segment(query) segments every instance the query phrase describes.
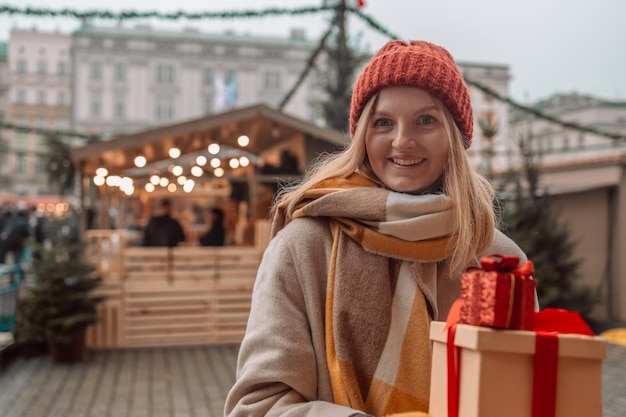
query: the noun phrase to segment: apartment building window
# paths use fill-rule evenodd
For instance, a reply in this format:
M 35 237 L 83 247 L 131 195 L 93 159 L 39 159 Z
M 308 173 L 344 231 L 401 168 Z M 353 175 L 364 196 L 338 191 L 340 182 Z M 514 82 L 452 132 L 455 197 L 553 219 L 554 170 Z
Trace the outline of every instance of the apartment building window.
M 26 171 L 26 165 L 25 154 L 23 153 L 17 153 L 15 156 L 15 172 L 18 173 L 25 173 Z
M 204 107 L 203 111 L 204 115 L 210 115 L 214 113 L 214 98 L 212 97 L 205 97 L 204 102 L 203 100 Z
M 164 83 L 168 84 L 173 83 L 174 79 L 174 67 L 167 65 L 158 65 L 157 70 L 156 79 L 158 83 Z
M 18 127 L 26 127 L 27 125 L 27 118 L 23 116 L 19 116 L 15 118 L 15 125 Z
M 16 92 L 16 103 L 21 104 L 25 104 L 26 102 L 26 90 L 22 89 L 18 89 Z
M 114 110 L 114 116 L 119 119 L 121 119 L 125 117 L 125 106 L 124 102 L 120 99 L 119 99 L 115 101 Z
M 44 105 L 46 104 L 47 100 L 47 96 L 46 91 L 40 90 L 37 93 L 37 104 Z
M 44 159 L 42 157 L 38 157 L 35 161 L 35 171 L 39 174 L 43 174 L 46 172 L 46 168 Z M 39 146 L 39 154 L 44 153 L 40 151 L 42 147 L 40 144 Z
M 204 85 L 208 86 L 212 86 L 214 82 L 214 77 L 213 70 L 209 68 L 205 68 L 203 72 L 203 81 Z
M 118 63 L 115 65 L 114 74 L 114 80 L 117 81 L 124 81 L 126 77 L 125 71 L 125 67 L 122 63 Z
M 264 84 L 263 84 L 266 89 L 279 89 L 280 87 L 280 73 L 276 71 L 266 71 L 264 74 Z
M 58 64 L 57 71 L 58 75 L 65 75 L 66 73 L 66 63 L 64 62 L 59 62 Z
M 44 61 L 39 61 L 37 65 L 37 70 L 38 74 L 46 74 L 47 72 L 47 63 Z
M 584 133 L 580 133 L 578 137 L 578 148 L 580 148 L 580 149 L 584 148 L 585 141 L 585 137 Z
M 156 104 L 155 115 L 158 120 L 172 120 L 174 116 L 173 101 L 171 98 L 158 98 Z
M 99 100 L 95 99 L 91 101 L 90 109 L 90 113 L 91 117 L 100 117 L 101 113 L 101 104 Z
M 102 76 L 102 72 L 101 65 L 100 63 L 92 63 L 91 65 L 90 76 L 91 80 L 100 80 Z
M 562 149 L 565 150 L 569 150 L 570 146 L 569 136 L 568 135 L 564 135 L 563 138 L 563 144 Z
M 69 130 L 69 123 L 68 119 L 64 118 L 57 118 L 55 121 L 55 129 L 60 132 L 64 132 Z
M 61 91 L 60 91 L 58 92 L 57 93 L 57 105 L 62 106 L 67 104 L 66 101 L 66 96 L 65 92 Z
M 16 69 L 17 73 L 21 73 L 22 74 L 27 72 L 27 64 L 26 60 L 18 60 L 17 63 Z
M 47 124 L 47 119 L 43 117 L 40 117 L 35 120 L 35 127 L 38 129 L 47 129 L 48 125 Z

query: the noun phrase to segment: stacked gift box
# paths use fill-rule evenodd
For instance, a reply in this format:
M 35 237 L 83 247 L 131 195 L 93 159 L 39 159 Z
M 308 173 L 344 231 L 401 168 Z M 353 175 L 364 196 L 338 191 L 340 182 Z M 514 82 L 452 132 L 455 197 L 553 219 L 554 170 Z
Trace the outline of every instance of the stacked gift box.
M 434 417 L 602 417 L 602 362 L 606 355 L 606 340 L 596 336 L 576 312 L 554 309 L 535 311 L 535 286 L 531 261 L 518 266 L 519 258 L 493 255 L 481 259 L 481 266 L 470 268 L 462 275 L 461 298 L 455 303 L 446 322 L 432 322 L 430 335 L 433 345 L 430 404 L 429 414 Z

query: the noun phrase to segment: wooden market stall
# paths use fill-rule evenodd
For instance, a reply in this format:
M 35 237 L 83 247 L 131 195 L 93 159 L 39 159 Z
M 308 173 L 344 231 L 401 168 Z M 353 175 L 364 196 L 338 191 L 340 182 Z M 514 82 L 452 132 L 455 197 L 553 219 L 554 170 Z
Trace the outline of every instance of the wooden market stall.
M 308 163 L 323 153 L 333 152 L 345 146 L 347 139 L 340 132 L 315 125 L 263 105 L 256 105 L 189 121 L 151 129 L 72 149 L 71 158 L 82 174 L 81 213 L 97 212 L 96 219 L 88 224 L 84 215 L 84 236 L 88 244 L 87 257 L 104 281 L 100 291 L 108 296 L 100 311 L 101 322 L 88 331 L 88 344 L 93 347 L 118 347 L 239 342 L 245 329 L 256 270 L 269 238 L 269 209 L 277 184 L 300 178 Z M 184 245 L 173 249 L 140 247 L 141 229 L 151 214 L 153 203 L 163 198 L 171 199 L 174 207 L 173 214 L 183 225 L 187 238 Z M 218 206 L 226 212 L 227 244 L 223 247 L 198 247 L 197 236 L 207 228 L 202 215 L 212 206 Z M 193 187 L 186 187 L 188 179 L 194 179 Z

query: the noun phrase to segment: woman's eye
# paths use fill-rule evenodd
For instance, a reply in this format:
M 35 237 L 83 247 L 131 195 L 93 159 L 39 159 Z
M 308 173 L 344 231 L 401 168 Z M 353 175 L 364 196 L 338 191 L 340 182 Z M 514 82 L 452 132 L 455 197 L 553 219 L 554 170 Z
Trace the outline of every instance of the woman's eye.
M 380 118 L 382 119 L 376 119 L 374 123 L 375 126 L 380 127 L 386 127 L 391 125 L 391 121 L 390 120 L 385 118 Z
M 435 122 L 436 120 L 434 117 L 427 115 L 420 117 L 420 123 L 423 124 L 431 124 Z

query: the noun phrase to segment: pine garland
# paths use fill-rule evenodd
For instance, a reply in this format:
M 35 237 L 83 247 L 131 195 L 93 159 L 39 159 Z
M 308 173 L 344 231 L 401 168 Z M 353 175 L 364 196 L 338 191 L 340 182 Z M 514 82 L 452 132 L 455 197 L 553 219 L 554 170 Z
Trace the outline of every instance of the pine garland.
M 0 121 L 0 129 L 7 129 L 22 133 L 33 133 L 38 134 L 44 136 L 66 136 L 79 138 L 91 140 L 99 138 L 97 135 L 80 133 L 71 131 L 58 131 L 49 129 L 29 127 L 16 125 Z
M 37 17 L 66 17 L 83 19 L 86 18 L 120 20 L 126 20 L 150 18 L 155 18 L 163 20 L 173 20 L 186 19 L 190 20 L 217 19 L 259 18 L 273 16 L 282 16 L 287 15 L 294 16 L 312 14 L 328 11 L 333 11 L 337 8 L 334 6 L 311 6 L 292 9 L 286 8 L 269 8 L 261 10 L 228 11 L 216 12 L 186 12 L 181 10 L 171 13 L 163 13 L 156 11 L 134 11 L 130 10 L 118 12 L 114 12 L 106 10 L 94 10 L 80 11 L 66 8 L 62 9 L 38 8 L 26 7 L 22 8 L 8 5 L 0 5 L 0 14 L 19 15 L 23 15 Z M 346 9 L 354 10 L 354 9 L 346 7 Z

